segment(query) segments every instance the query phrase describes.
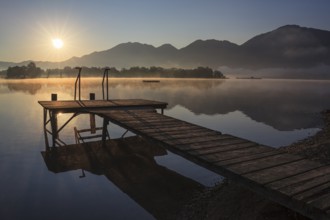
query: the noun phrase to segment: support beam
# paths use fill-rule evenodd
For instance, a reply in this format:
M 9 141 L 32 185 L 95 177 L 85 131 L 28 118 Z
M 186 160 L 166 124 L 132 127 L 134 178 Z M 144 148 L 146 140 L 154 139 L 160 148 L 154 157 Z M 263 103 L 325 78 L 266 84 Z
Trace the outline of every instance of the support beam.
M 54 111 L 49 111 L 51 124 L 52 136 L 52 146 L 54 147 L 56 143 L 56 139 L 58 138 L 58 132 L 57 117 L 57 113 Z
M 44 127 L 44 131 L 45 143 L 46 151 L 49 151 L 50 148 L 49 147 L 48 137 L 47 130 L 46 125 L 47 127 L 47 109 L 44 108 L 43 111 L 43 120 L 44 118 L 43 123 L 44 121 L 43 125 Z
M 90 116 L 90 122 L 91 134 L 95 134 L 96 132 L 96 125 L 95 118 L 95 114 L 91 113 Z M 90 93 L 90 100 L 95 100 L 95 93 Z

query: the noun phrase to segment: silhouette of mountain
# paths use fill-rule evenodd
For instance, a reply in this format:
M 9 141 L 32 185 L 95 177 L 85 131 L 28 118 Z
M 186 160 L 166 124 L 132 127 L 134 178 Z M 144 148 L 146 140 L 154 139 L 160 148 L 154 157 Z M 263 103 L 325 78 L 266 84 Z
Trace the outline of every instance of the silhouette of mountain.
M 222 65 L 227 65 L 235 58 L 235 54 L 237 54 L 239 46 L 235 44 L 228 41 L 208 40 L 204 41 L 198 40 L 181 49 L 179 53 L 180 57 L 181 65 L 186 67 L 199 66 L 208 66 L 213 68 L 217 68 Z
M 171 45 L 167 44 L 161 46 L 157 48 L 151 45 L 134 42 L 134 43 L 129 42 L 120 44 L 108 50 L 99 52 L 95 52 L 84 56 L 80 58 L 73 58 L 69 60 L 64 62 L 65 65 L 70 66 L 76 65 L 83 66 L 113 66 L 119 68 L 126 68 L 136 66 L 165 66 L 163 65 L 170 61 L 169 59 L 174 57 L 177 51 L 178 50 Z M 170 66 L 170 62 L 169 64 L 166 66 Z
M 49 68 L 69 66 L 96 66 L 100 67 L 109 66 L 119 68 L 127 68 L 135 66 L 159 66 L 167 68 L 171 67 L 188 68 L 194 68 L 200 66 L 207 66 L 216 69 L 221 67 L 258 69 L 269 68 L 301 68 L 323 66 L 330 66 L 330 31 L 302 27 L 295 25 L 287 25 L 272 31 L 258 35 L 249 40 L 241 45 L 234 44 L 228 41 L 210 40 L 198 40 L 180 49 L 178 49 L 169 44 L 165 44 L 159 47 L 135 42 L 123 43 L 104 51 L 95 52 L 81 57 L 73 57 L 66 61 L 58 63 L 44 62 L 36 62 L 37 66 L 44 68 Z M 13 63 L 0 63 L 2 68 Z
M 257 68 L 264 67 L 309 67 L 321 64 L 330 65 L 330 31 L 326 31 L 310 28 L 301 27 L 296 25 L 287 25 L 270 32 L 256 36 L 248 41 L 241 45 L 241 57 L 240 61 L 242 66 L 247 67 L 253 67 Z

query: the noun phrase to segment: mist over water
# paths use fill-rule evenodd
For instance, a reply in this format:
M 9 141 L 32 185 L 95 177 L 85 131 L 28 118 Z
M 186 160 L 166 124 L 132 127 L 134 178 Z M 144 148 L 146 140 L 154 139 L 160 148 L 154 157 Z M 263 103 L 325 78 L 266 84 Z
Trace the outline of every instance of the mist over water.
M 121 166 L 127 162 L 106 167 L 101 173 L 99 169 L 86 169 L 86 178 L 79 178 L 82 174 L 78 162 L 74 166 L 63 159 L 70 156 L 64 153 L 59 159 L 66 163 L 68 170 L 50 171 L 41 154 L 45 149 L 42 120 L 43 116 L 42 107 L 36 102 L 40 100 L 50 100 L 50 93 L 58 93 L 58 100 L 73 100 L 74 79 L 32 79 L 30 80 L 0 80 L 0 135 L 0 173 L 2 177 L 0 184 L 2 190 L 0 214 L 8 219 L 68 219 L 72 218 L 89 219 L 93 217 L 124 218 L 135 218 L 151 219 L 158 214 L 154 211 L 159 209 L 141 201 L 140 196 L 130 185 L 123 185 L 125 181 L 112 178 L 121 172 L 141 172 L 130 168 Z M 330 108 L 330 103 L 326 101 L 330 94 L 330 81 L 278 80 L 224 80 L 160 79 L 160 83 L 143 83 L 141 79 L 109 79 L 109 95 L 111 99 L 141 98 L 168 102 L 169 104 L 165 114 L 203 126 L 274 147 L 286 145 L 316 133 L 322 126 L 320 111 Z M 118 149 L 117 154 L 134 160 L 138 164 L 143 164 L 141 170 L 150 169 L 150 173 L 157 171 L 166 173 L 177 181 L 194 186 L 200 184 L 211 186 L 222 178 L 173 154 L 130 153 L 129 157 Z M 74 144 L 73 126 L 81 129 L 89 127 L 88 115 L 83 115 L 74 119 L 59 135 L 68 144 Z M 96 93 L 96 99 L 102 99 L 101 78 L 82 78 L 82 99 L 88 99 L 91 92 Z M 108 128 L 112 138 L 120 137 L 125 130 L 111 124 Z M 82 155 L 77 158 L 77 162 L 87 157 L 79 148 L 73 148 Z M 70 117 L 64 114 L 57 117 L 60 124 Z M 131 156 L 136 154 L 149 157 L 141 161 Z M 106 158 L 102 157 L 101 164 L 108 164 Z M 101 125 L 101 120 L 97 117 L 96 124 Z M 95 155 L 102 155 L 99 150 Z

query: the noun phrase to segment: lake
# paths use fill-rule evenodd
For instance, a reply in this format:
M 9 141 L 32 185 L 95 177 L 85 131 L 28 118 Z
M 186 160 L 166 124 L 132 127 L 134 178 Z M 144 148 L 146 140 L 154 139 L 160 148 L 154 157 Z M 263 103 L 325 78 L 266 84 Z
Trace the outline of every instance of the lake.
M 105 160 L 109 164 L 101 169 L 98 164 L 93 167 L 81 168 L 76 160 L 81 149 L 72 148 L 71 152 L 58 152 L 67 167 L 59 167 L 44 159 L 45 143 L 43 128 L 43 111 L 37 100 L 50 100 L 51 93 L 58 93 L 58 100 L 73 100 L 75 79 L 27 79 L 25 80 L 0 80 L 0 136 L 0 187 L 2 192 L 0 196 L 0 219 L 148 219 L 159 218 L 166 212 L 166 208 L 177 211 L 174 207 L 170 207 L 172 202 L 178 200 L 176 192 L 202 185 L 211 186 L 220 181 L 222 177 L 151 144 L 144 144 L 135 139 L 130 139 L 132 145 L 137 144 L 136 153 L 128 143 L 125 149 L 130 149 L 128 154 L 119 147 L 115 154 L 122 156 L 115 162 Z M 322 127 L 323 123 L 320 112 L 330 108 L 330 81 L 229 79 L 225 80 L 161 79 L 159 83 L 143 83 L 141 79 L 109 79 L 109 95 L 111 99 L 141 98 L 169 102 L 164 114 L 186 121 L 273 147 L 285 146 L 314 134 Z M 89 119 L 86 114 L 73 119 L 60 135 L 67 144 L 74 144 L 74 126 L 80 129 L 89 128 Z M 88 99 L 91 92 L 95 93 L 98 100 L 102 97 L 101 78 L 82 78 L 82 99 Z M 126 131 L 110 123 L 108 127 L 111 138 L 118 138 Z M 58 115 L 59 123 L 63 123 L 70 116 Z M 96 154 L 104 155 L 101 149 L 97 149 Z M 102 121 L 97 117 L 96 124 L 101 125 Z M 90 156 L 85 151 L 81 157 Z M 70 164 L 64 158 L 70 158 Z M 134 136 L 128 132 L 127 137 Z

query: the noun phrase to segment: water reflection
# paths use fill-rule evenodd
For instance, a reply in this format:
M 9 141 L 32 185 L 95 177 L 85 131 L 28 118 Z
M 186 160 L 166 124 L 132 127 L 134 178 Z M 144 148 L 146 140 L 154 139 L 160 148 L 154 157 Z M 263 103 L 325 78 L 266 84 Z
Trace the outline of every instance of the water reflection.
M 194 181 L 157 164 L 154 159 L 155 156 L 161 156 L 167 154 L 164 149 L 156 145 L 151 144 L 136 136 L 127 138 L 108 141 L 106 147 L 102 147 L 101 142 L 92 142 L 55 148 L 41 153 L 49 170 L 55 173 L 59 173 L 74 170 L 81 169 L 97 175 L 105 175 L 108 179 L 151 214 L 157 219 L 171 219 L 181 210 L 183 205 L 189 200 L 194 192 L 201 189 L 201 185 Z M 84 171 L 80 177 L 85 177 Z M 87 173 L 87 179 L 90 174 Z
M 12 91 L 20 91 L 26 93 L 28 93 L 32 95 L 35 95 L 41 88 L 42 87 L 41 84 L 37 84 L 15 83 L 11 83 L 7 85 L 9 90 Z
M 330 81 L 324 81 L 275 80 L 220 80 L 160 79 L 160 83 L 143 83 L 141 79 L 111 79 L 109 83 L 109 90 L 110 98 L 136 98 L 151 99 L 168 102 L 169 104 L 168 108 L 171 109 L 176 106 L 180 105 L 197 115 L 203 114 L 207 115 L 226 114 L 237 111 L 241 112 L 253 120 L 259 122 L 263 123 L 281 131 L 289 131 L 297 129 L 303 129 L 321 127 L 322 121 L 318 116 L 321 110 L 330 108 L 330 103 L 323 100 L 330 95 Z M 48 91 L 48 95 L 53 92 L 60 92 L 59 99 L 72 99 L 74 79 L 41 79 L 30 81 L 30 89 L 27 83 L 21 84 L 18 82 L 2 82 L 7 84 L 9 90 L 28 92 L 31 94 Z M 84 99 L 88 99 L 90 91 L 96 93 L 96 98 L 101 98 L 101 79 L 90 78 L 82 80 L 82 95 Z M 49 96 L 44 98 L 49 101 Z

